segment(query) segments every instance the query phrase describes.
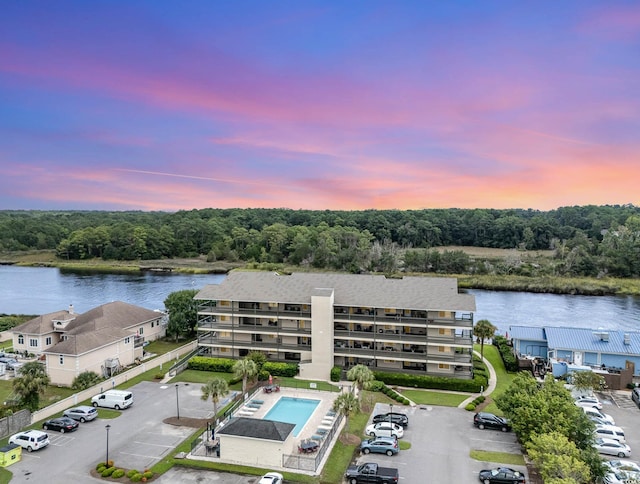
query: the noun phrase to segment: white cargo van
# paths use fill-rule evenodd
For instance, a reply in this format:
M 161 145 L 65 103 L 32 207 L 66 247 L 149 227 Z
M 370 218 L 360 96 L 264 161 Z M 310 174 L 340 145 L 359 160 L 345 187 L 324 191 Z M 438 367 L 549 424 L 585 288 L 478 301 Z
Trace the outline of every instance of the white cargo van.
M 132 392 L 124 390 L 108 390 L 91 398 L 91 402 L 94 407 L 106 407 L 118 410 L 126 408 L 133 404 L 133 396 Z

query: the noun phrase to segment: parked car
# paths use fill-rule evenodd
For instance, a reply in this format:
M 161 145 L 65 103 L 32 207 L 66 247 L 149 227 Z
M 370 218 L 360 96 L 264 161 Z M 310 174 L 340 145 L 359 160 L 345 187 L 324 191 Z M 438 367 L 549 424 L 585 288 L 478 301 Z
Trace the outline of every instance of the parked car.
M 98 415 L 97 409 L 91 406 L 78 406 L 64 411 L 62 416 L 68 417 L 83 423 L 85 422 L 94 420 Z
M 631 397 L 632 401 L 636 403 L 636 404 L 640 409 L 640 388 L 634 388 L 631 393 Z
M 485 484 L 503 483 L 524 484 L 525 482 L 525 477 L 521 472 L 505 467 L 497 467 L 499 468 L 481 470 L 479 474 L 479 480 Z
M 283 475 L 279 473 L 275 472 L 268 472 L 261 478 L 258 484 L 283 484 L 284 480 L 283 479 Z
M 376 438 L 365 440 L 361 443 L 360 450 L 363 454 L 376 453 L 382 453 L 391 456 L 396 454 L 399 452 L 399 448 L 397 440 L 395 437 L 376 437 Z
M 24 448 L 29 452 L 41 449 L 50 444 L 48 433 L 36 430 L 27 430 L 29 431 L 20 432 L 11 436 L 9 439 L 9 444 L 16 444 Z
M 59 433 L 71 432 L 77 430 L 80 424 L 77 421 L 67 417 L 62 417 L 46 420 L 43 424 L 43 430 L 53 430 L 61 432 Z
M 616 469 L 628 471 L 636 472 L 640 473 L 640 465 L 634 461 L 624 460 L 612 460 L 604 462 L 605 466 L 611 469 Z
M 387 422 L 391 422 L 400 425 L 404 428 L 408 427 L 409 421 L 407 414 L 396 412 L 388 412 L 383 414 L 378 414 L 373 417 L 373 423 Z
M 606 419 L 596 416 L 592 415 L 588 415 L 588 418 L 597 425 L 610 425 L 608 421 Z
M 379 422 L 381 423 L 372 424 L 367 427 L 365 431 L 366 434 L 375 437 L 383 436 L 390 437 L 402 438 L 404 434 L 403 428 L 401 426 L 391 423 L 383 422 Z
M 594 443 L 594 447 L 598 450 L 599 453 L 618 456 L 619 457 L 630 457 L 631 453 L 631 450 L 629 446 L 612 439 L 600 438 L 596 438 Z
M 575 400 L 575 404 L 579 406 L 586 407 L 584 406 L 597 408 L 598 410 L 602 410 L 602 405 L 600 401 L 595 397 L 589 397 L 583 396 L 576 399 Z
M 349 484 L 371 483 L 380 484 L 397 484 L 399 480 L 399 472 L 397 468 L 390 468 L 379 466 L 378 464 L 369 462 L 358 465 L 350 465 L 345 473 L 345 478 Z
M 6 357 L 0 357 L 0 363 L 4 363 L 6 367 L 7 368 L 13 370 L 18 370 L 22 367 L 22 363 L 21 363 L 15 358 L 8 357 L 4 356 Z
M 609 438 L 624 443 L 626 442 L 624 430 L 620 427 L 608 425 L 597 425 L 595 429 L 595 438 Z
M 609 470 L 604 476 L 602 480 L 603 484 L 628 484 L 631 478 L 636 478 L 635 473 L 631 472 L 622 471 L 614 470 Z
M 511 430 L 511 426 L 507 419 L 493 414 L 484 412 L 479 412 L 474 415 L 473 423 L 477 427 L 482 430 L 486 428 L 493 429 L 498 429 L 504 432 Z
M 602 419 L 609 425 L 615 425 L 614 419 L 610 415 L 602 413 L 598 409 L 591 407 L 581 407 L 587 416 L 592 417 L 598 417 Z

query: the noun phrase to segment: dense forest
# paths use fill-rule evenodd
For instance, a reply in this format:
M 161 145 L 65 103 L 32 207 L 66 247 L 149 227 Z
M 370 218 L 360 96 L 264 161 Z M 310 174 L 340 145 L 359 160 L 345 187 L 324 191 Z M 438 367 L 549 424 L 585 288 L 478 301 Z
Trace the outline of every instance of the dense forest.
M 174 212 L 38 211 L 0 211 L 0 251 L 55 250 L 59 258 L 70 260 L 100 258 L 107 260 L 145 260 L 206 255 L 209 261 L 220 260 L 286 264 L 358 272 L 368 271 L 387 272 L 498 273 L 540 275 L 541 270 L 553 275 L 640 277 L 640 208 L 630 205 L 564 207 L 549 211 L 522 210 L 458 209 L 327 211 L 276 209 L 206 209 Z M 553 267 L 517 263 L 491 267 L 485 262 L 472 261 L 462 250 L 440 251 L 434 249 L 443 246 L 468 246 L 530 250 L 554 250 Z

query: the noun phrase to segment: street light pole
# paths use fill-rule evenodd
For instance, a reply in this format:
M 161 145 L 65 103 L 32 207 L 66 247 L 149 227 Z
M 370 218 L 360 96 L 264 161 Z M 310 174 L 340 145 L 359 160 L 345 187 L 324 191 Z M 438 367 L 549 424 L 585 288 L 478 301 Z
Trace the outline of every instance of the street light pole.
M 389 422 L 391 425 L 392 421 L 393 405 L 393 403 L 390 403 L 390 407 Z
M 175 385 L 176 393 L 176 399 L 177 413 L 177 417 L 178 421 L 180 419 L 179 406 L 179 392 L 178 390 L 179 384 L 176 383 Z
M 181 384 L 180 383 L 176 383 L 175 385 L 176 393 L 176 401 L 177 413 L 177 417 L 178 421 L 180 419 L 179 404 L 179 392 L 178 388 Z M 188 386 L 188 383 L 184 383 L 181 385 Z
M 106 431 L 106 460 L 105 464 L 109 467 L 109 431 L 111 427 L 108 423 L 105 427 Z

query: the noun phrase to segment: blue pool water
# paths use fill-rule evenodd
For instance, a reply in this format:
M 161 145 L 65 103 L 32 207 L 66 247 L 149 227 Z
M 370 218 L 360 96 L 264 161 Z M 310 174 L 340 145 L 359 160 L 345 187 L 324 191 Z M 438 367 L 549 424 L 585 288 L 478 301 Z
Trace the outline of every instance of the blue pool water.
M 281 397 L 269 412 L 265 415 L 264 419 L 295 424 L 295 428 L 293 429 L 293 433 L 296 438 L 320 402 L 320 400 L 286 397 Z

